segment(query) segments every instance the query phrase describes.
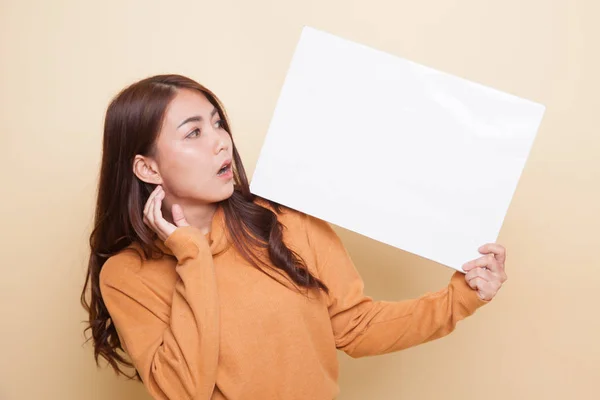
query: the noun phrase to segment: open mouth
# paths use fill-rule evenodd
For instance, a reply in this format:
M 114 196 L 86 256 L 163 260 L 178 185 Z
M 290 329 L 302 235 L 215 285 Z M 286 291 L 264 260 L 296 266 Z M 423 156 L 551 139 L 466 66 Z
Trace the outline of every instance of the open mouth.
M 218 172 L 217 175 L 224 175 L 231 171 L 231 162 L 226 162 Z

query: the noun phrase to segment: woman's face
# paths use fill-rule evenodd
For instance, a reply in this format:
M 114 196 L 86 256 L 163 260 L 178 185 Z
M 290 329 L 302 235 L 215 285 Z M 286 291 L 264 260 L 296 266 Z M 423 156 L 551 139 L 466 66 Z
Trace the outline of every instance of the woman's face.
M 222 126 L 221 117 L 216 109 L 201 92 L 182 88 L 176 95 L 166 111 L 163 123 L 156 142 L 156 150 L 153 157 L 145 157 L 145 162 L 150 164 L 155 173 L 153 183 L 162 185 L 166 194 L 166 200 L 171 204 L 176 203 L 184 207 L 189 204 L 207 203 L 216 203 L 229 197 L 233 194 L 232 151 L 232 142 L 229 134 Z M 136 174 L 140 176 L 142 165 L 136 165 Z

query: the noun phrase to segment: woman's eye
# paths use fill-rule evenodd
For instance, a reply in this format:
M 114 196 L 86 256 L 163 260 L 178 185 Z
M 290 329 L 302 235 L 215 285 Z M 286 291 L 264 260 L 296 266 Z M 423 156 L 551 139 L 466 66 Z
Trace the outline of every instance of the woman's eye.
M 215 127 L 216 129 L 220 129 L 223 128 L 224 122 L 224 120 L 220 120 L 215 123 Z
M 200 134 L 200 129 L 196 128 L 187 135 L 188 138 L 198 137 Z

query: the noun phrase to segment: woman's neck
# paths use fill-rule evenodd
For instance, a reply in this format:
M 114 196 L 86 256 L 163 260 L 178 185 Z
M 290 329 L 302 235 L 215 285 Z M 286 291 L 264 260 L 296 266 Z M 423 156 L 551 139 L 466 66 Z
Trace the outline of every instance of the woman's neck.
M 162 209 L 164 218 L 169 222 L 174 224 L 171 209 L 172 211 L 172 204 L 179 204 L 183 211 L 184 216 L 189 225 L 196 227 L 204 234 L 208 234 L 210 232 L 213 218 L 218 206 L 218 203 L 200 203 L 196 202 L 193 204 L 183 201 L 175 202 L 171 202 L 164 200 Z

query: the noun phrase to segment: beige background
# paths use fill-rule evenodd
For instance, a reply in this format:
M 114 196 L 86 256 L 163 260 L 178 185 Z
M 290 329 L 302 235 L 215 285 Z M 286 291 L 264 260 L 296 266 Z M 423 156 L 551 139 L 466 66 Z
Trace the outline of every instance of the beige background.
M 594 0 L 457 0 L 221 1 L 0 1 L 0 121 L 2 196 L 0 307 L 1 322 L 0 399 L 90 399 L 135 400 L 147 399 L 142 387 L 95 368 L 90 347 L 82 344 L 83 313 L 78 301 L 83 278 L 99 160 L 103 114 L 111 96 L 128 83 L 151 74 L 171 72 L 187 74 L 211 88 L 222 98 L 232 118 L 234 133 L 248 169 L 252 172 L 302 25 L 309 25 L 547 105 L 547 111 L 499 239 L 509 250 L 508 268 L 510 279 L 498 298 L 442 340 L 391 355 L 355 360 L 340 354 L 342 399 L 600 399 L 600 327 L 598 292 L 600 285 L 600 138 L 598 134 L 600 50 L 600 3 Z M 366 282 L 367 293 L 379 299 L 403 299 L 443 287 L 452 271 L 341 229 L 339 230 Z

